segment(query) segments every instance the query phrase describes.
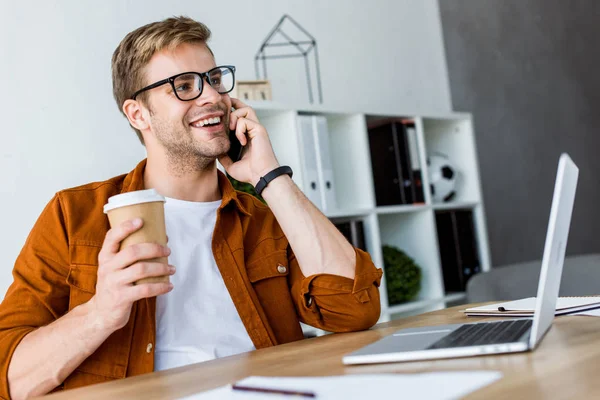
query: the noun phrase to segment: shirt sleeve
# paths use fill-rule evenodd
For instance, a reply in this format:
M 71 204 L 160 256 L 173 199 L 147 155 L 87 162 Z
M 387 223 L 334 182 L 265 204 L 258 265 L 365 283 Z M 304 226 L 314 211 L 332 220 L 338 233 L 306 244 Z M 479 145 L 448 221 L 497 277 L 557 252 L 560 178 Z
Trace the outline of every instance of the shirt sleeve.
M 0 305 L 0 353 L 4 356 L 0 361 L 0 399 L 9 399 L 8 370 L 15 349 L 25 336 L 39 327 L 47 325 L 65 314 L 68 310 L 69 292 L 66 280 L 69 264 L 68 241 L 65 227 L 66 225 L 58 195 L 56 195 L 45 208 L 32 229 L 15 263 L 13 271 L 13 281 Z
M 354 279 L 330 274 L 318 274 L 307 277 L 303 275 L 293 251 L 288 247 L 290 274 L 290 282 L 292 297 L 299 315 L 302 322 L 317 328 L 332 332 L 348 332 L 368 329 L 378 321 L 381 311 L 379 290 L 382 274 L 382 270 L 375 267 L 369 254 L 361 250 L 355 248 L 356 256 L 356 270 Z

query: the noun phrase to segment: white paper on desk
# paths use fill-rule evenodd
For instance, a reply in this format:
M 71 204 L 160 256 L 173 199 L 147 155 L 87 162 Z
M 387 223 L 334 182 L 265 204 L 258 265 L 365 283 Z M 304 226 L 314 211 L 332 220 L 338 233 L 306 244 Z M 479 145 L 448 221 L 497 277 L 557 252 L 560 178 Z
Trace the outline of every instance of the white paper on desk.
M 532 297 L 506 302 L 493 304 L 466 309 L 462 311 L 468 315 L 477 316 L 486 316 L 488 315 L 514 317 L 512 316 L 532 316 L 535 310 L 536 302 L 536 297 Z M 589 296 L 587 297 L 558 297 L 556 305 L 556 315 L 570 314 L 576 312 L 600 307 L 600 297 L 596 296 Z M 498 307 L 503 307 L 505 311 L 499 311 Z
M 594 310 L 589 310 L 572 314 L 573 315 L 587 316 L 600 317 L 600 309 L 592 309 Z
M 241 385 L 267 388 L 314 392 L 317 399 L 366 399 L 370 398 L 385 399 L 411 398 L 426 399 L 454 399 L 463 397 L 496 381 L 503 377 L 500 371 L 463 371 L 461 372 L 438 372 L 414 374 L 394 374 L 350 375 L 323 377 L 250 377 L 236 383 Z M 274 394 L 257 393 L 233 391 L 229 385 L 217 389 L 183 398 L 183 400 L 252 399 L 279 400 L 287 400 L 291 397 Z

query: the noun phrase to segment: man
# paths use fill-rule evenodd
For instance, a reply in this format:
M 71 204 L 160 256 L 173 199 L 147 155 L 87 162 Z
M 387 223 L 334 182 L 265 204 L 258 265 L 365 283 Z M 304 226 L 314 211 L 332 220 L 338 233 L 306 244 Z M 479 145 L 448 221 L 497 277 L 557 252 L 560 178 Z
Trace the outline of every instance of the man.
M 7 354 L 0 367 L 1 397 L 21 398 L 141 374 L 302 339 L 299 321 L 334 332 L 368 329 L 378 320 L 380 309 L 378 286 L 382 275 L 365 252 L 353 248 L 324 215 L 309 202 L 277 162 L 266 131 L 251 108 L 226 94 L 233 88 L 233 67 L 218 67 L 207 43 L 211 32 L 202 24 L 182 16 L 146 25 L 128 34 L 114 52 L 112 63 L 114 97 L 147 151 L 147 157 L 130 174 L 58 192 L 46 207 L 31 232 L 14 266 L 14 280 L 0 308 L 0 354 Z M 120 242 L 144 224 L 138 219 L 110 228 L 102 207 L 112 195 L 153 187 L 166 198 L 165 213 L 170 248 L 145 242 L 119 251 Z M 256 185 L 263 177 L 275 176 L 261 192 L 269 207 L 249 195 L 236 191 L 216 166 L 217 158 L 233 178 Z M 233 162 L 228 156 L 230 128 L 246 149 L 241 161 Z M 169 274 L 172 283 L 132 284 L 138 279 Z M 147 261 L 168 255 L 170 265 Z

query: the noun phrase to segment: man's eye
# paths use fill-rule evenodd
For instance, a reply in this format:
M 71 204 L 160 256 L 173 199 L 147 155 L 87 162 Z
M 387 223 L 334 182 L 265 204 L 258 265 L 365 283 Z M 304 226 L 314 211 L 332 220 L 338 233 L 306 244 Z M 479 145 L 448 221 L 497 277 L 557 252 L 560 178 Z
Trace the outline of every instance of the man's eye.
M 179 92 L 189 91 L 192 90 L 192 85 L 188 83 L 184 83 L 177 86 L 176 85 L 176 90 Z

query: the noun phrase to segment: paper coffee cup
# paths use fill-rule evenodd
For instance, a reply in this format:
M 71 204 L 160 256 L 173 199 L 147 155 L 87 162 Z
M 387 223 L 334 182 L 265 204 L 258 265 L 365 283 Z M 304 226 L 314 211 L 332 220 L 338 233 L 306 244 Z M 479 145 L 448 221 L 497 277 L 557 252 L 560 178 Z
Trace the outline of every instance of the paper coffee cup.
M 143 219 L 143 226 L 138 230 L 131 234 L 121 242 L 120 249 L 139 243 L 157 243 L 163 245 L 167 244 L 166 228 L 165 224 L 164 209 L 165 198 L 159 194 L 155 189 L 144 190 L 129 192 L 110 197 L 104 207 L 104 211 L 108 216 L 111 228 L 117 226 L 126 221 L 138 218 Z M 136 282 L 136 284 L 142 283 L 169 282 L 169 275 L 142 279 Z M 168 257 L 160 257 L 146 260 L 152 262 L 168 263 Z

